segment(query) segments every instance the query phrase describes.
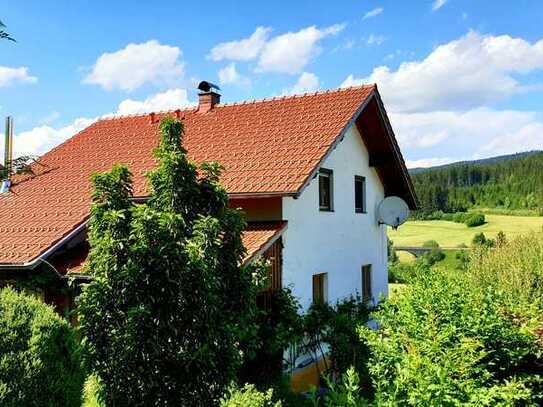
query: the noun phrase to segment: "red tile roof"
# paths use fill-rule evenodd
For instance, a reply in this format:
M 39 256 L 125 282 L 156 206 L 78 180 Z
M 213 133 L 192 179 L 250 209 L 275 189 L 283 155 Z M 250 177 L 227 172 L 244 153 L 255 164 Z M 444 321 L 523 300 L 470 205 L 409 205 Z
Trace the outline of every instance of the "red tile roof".
M 193 109 L 171 112 L 183 119 L 185 127 L 185 145 L 191 158 L 197 161 L 218 161 L 226 167 L 222 181 L 230 194 L 293 194 L 299 191 L 330 147 L 359 109 L 375 90 L 375 86 L 359 87 L 298 96 L 217 106 L 208 113 L 200 113 Z M 144 173 L 156 164 L 150 152 L 158 143 L 158 122 L 162 113 L 100 120 L 41 157 L 39 167 L 35 166 L 37 175 L 15 177 L 11 192 L 0 195 L 0 264 L 26 263 L 34 259 L 72 231 L 88 217 L 91 189 L 89 178 L 93 172 L 109 170 L 115 162 L 127 164 L 134 175 L 136 197 L 147 195 Z
M 287 228 L 287 221 L 279 221 L 277 222 L 253 222 L 249 223 L 243 233 L 242 240 L 246 250 L 246 255 L 243 262 L 246 263 L 266 250 L 282 233 Z M 86 272 L 85 265 L 88 256 L 89 248 L 87 243 L 82 243 L 62 254 L 56 257 L 52 262 L 57 271 L 62 274 L 80 274 Z

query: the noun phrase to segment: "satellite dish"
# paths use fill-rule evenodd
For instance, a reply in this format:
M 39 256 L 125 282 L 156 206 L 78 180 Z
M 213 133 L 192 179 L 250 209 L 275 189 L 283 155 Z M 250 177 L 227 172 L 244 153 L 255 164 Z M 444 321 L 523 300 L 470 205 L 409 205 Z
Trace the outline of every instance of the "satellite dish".
M 395 229 L 396 229 L 402 224 L 406 221 L 409 215 L 409 209 L 407 203 L 402 199 L 396 196 L 392 196 L 384 199 L 380 203 L 377 210 L 378 222 L 380 224 L 385 224 L 390 226 Z

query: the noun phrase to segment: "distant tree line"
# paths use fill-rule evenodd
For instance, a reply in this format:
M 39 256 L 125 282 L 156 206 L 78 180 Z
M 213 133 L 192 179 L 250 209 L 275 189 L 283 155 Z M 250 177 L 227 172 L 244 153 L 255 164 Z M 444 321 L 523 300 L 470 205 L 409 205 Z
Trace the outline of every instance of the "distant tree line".
M 543 211 L 543 151 L 516 158 L 492 163 L 465 163 L 439 168 L 419 171 L 411 175 L 418 197 L 421 211 L 427 213 L 436 211 L 451 212 L 464 211 L 471 208 L 477 207 L 481 208 L 528 209 Z

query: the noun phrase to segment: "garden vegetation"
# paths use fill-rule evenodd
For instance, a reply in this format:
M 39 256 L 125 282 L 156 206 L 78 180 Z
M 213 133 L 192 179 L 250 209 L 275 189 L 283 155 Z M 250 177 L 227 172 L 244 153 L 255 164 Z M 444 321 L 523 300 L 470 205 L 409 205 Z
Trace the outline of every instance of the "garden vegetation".
M 5 288 L 0 291 L 0 405 L 4 407 L 55 407 L 59 406 L 76 407 L 81 406 L 83 384 L 85 376 L 81 365 L 79 345 L 72 328 L 68 322 L 56 314 L 52 308 L 38 299 L 9 288 Z

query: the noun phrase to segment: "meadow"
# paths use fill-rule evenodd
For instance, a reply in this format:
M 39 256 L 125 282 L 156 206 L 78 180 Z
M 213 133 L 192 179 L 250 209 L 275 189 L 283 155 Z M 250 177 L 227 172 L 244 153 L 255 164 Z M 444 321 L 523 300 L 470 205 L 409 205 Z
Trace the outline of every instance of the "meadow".
M 486 214 L 486 224 L 476 227 L 467 227 L 466 225 L 447 221 L 408 221 L 396 231 L 389 229 L 388 234 L 389 238 L 393 241 L 395 246 L 422 246 L 423 243 L 429 240 L 435 240 L 443 247 L 457 247 L 463 245 L 470 245 L 475 234 L 483 232 L 487 238 L 494 238 L 499 231 L 503 231 L 508 239 L 512 239 L 518 236 L 535 231 L 537 232 L 543 230 L 543 217 L 539 216 L 513 216 L 490 214 Z

